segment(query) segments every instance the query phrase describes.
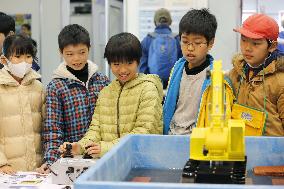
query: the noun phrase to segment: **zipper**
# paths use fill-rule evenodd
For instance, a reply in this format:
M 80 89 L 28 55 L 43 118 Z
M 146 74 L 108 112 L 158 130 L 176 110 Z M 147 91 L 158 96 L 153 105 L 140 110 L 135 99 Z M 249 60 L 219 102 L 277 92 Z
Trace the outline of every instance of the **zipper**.
M 85 95 L 86 93 L 86 99 L 85 98 L 83 99 L 83 103 L 84 105 L 87 105 L 88 104 L 88 115 L 90 115 L 91 107 L 90 105 L 91 101 L 89 93 L 89 86 L 90 88 L 89 84 L 89 80 L 88 79 L 86 83 L 85 83 L 79 80 L 79 82 L 84 88 L 85 90 L 86 88 Z M 89 125 L 92 119 L 92 114 L 89 122 Z M 87 104 L 86 103 L 86 101 L 87 98 L 88 102 Z
M 120 133 L 119 118 L 120 118 L 119 113 L 119 106 L 120 96 L 122 92 L 124 86 L 122 86 L 119 92 L 117 103 L 117 130 L 118 138 L 120 138 Z

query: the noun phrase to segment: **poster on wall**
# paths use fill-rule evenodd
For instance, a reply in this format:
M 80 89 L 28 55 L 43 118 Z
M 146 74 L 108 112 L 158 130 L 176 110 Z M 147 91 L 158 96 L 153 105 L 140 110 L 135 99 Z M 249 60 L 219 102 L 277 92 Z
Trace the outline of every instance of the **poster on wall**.
M 16 30 L 15 29 L 16 34 L 21 34 L 21 28 L 23 24 L 28 24 L 31 28 L 32 15 L 30 14 L 14 14 L 9 16 L 12 16 L 14 18 L 15 22 L 15 28 Z M 31 37 L 31 32 L 30 35 Z
M 208 0 L 197 0 L 199 1 L 193 0 L 140 0 L 139 3 L 139 29 L 138 27 L 139 35 L 139 39 L 142 40 L 148 33 L 153 32 L 155 28 L 154 21 L 154 15 L 156 10 L 161 8 L 165 8 L 169 10 L 171 14 L 172 20 L 171 28 L 174 33 L 178 33 L 178 30 L 179 22 L 183 15 L 187 12 L 192 8 L 208 8 Z

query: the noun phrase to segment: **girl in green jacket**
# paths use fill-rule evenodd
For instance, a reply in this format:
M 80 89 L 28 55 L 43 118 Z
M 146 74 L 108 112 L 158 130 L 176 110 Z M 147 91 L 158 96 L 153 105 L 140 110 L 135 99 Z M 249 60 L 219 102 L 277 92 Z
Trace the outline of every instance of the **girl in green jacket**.
M 72 143 L 72 152 L 74 155 L 79 154 L 88 154 L 94 157 L 101 157 L 113 147 L 124 136 L 128 134 L 162 134 L 162 106 L 163 90 L 161 81 L 157 75 L 152 75 L 138 74 L 137 71 L 142 52 L 140 41 L 133 34 L 127 33 L 121 33 L 111 37 L 106 46 L 104 56 L 107 60 L 113 73 L 116 77 L 111 83 L 100 92 L 90 127 L 84 137 L 78 142 Z M 67 142 L 65 142 L 60 148 L 64 153 Z

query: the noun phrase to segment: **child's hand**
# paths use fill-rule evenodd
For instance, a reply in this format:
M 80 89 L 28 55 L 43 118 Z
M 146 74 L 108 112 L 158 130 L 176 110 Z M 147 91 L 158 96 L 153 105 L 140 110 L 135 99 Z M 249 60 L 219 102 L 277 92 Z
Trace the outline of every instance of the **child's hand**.
M 14 171 L 12 167 L 8 165 L 3 165 L 5 166 L 0 167 L 0 172 L 3 173 L 7 174 L 12 175 L 16 173 L 15 169 Z
M 49 171 L 47 164 L 46 163 L 42 164 L 39 168 L 38 167 L 35 171 L 41 174 L 46 174 L 50 173 L 50 169 Z
M 97 143 L 93 143 L 95 142 L 91 143 L 85 147 L 86 151 L 86 153 L 90 155 L 94 158 L 95 158 L 99 157 L 100 151 L 101 153 L 101 148 L 99 144 Z
M 69 142 L 64 142 L 62 145 L 61 144 L 59 149 L 61 153 L 67 152 L 66 151 L 66 146 L 67 144 L 71 144 L 72 145 L 72 149 L 71 152 L 73 155 L 77 155 L 80 154 L 80 150 L 81 146 L 76 142 L 71 143 Z

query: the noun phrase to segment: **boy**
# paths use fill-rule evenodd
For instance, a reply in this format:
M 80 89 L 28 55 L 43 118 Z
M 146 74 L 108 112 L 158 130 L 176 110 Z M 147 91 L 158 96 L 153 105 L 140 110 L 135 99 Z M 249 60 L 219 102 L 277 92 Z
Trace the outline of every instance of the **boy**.
M 42 172 L 47 168 L 46 164 L 51 164 L 57 160 L 60 156 L 59 147 L 64 141 L 76 142 L 82 138 L 89 127 L 99 93 L 109 82 L 107 77 L 97 72 L 97 65 L 88 60 L 90 45 L 90 39 L 88 31 L 80 25 L 74 24 L 73 25 L 64 26 L 58 37 L 58 42 L 61 56 L 63 57 L 64 62 L 55 70 L 52 81 L 47 85 L 47 101 L 46 105 L 47 115 L 46 121 L 43 130 L 43 140 L 45 151 L 44 157 L 46 162 L 38 172 Z
M 113 81 L 106 87 L 100 93 L 93 118 L 89 129 L 85 136 L 77 143 L 72 143 L 73 147 L 73 153 L 78 154 L 81 152 L 86 153 L 94 157 L 101 157 L 120 141 L 123 136 L 130 134 L 162 134 L 162 105 L 163 91 L 161 81 L 157 75 L 145 74 L 138 74 L 137 71 L 142 52 L 141 45 L 137 37 L 129 33 L 121 33 L 111 37 L 106 46 L 104 57 L 107 59 L 113 73 L 117 79 Z M 61 146 L 61 150 L 65 152 L 65 144 Z
M 24 24 L 22 24 L 21 27 L 21 34 L 28 37 L 31 37 L 31 28 L 30 24 L 26 23 Z
M 175 135 L 182 134 L 190 134 L 193 127 L 196 123 L 196 117 L 198 112 L 199 100 L 202 94 L 202 86 L 206 76 L 206 71 L 211 63 L 213 62 L 213 58 L 208 53 L 214 44 L 214 40 L 217 27 L 217 22 L 215 16 L 209 13 L 207 9 L 198 10 L 194 9 L 191 10 L 183 16 L 179 24 L 179 33 L 181 40 L 181 46 L 183 57 L 179 60 L 176 63 L 172 70 L 167 93 L 163 109 L 164 119 L 164 134 L 171 134 Z
M 244 22 L 242 28 L 233 30 L 241 34 L 240 46 L 242 55 L 237 55 L 233 60 L 233 69 L 230 71 L 229 76 L 232 81 L 233 86 L 236 92 L 237 103 L 250 107 L 255 108 L 267 113 L 266 126 L 263 131 L 263 135 L 274 136 L 284 136 L 284 60 L 282 56 L 280 56 L 277 50 L 277 41 L 279 30 L 277 23 L 273 19 L 266 15 L 262 14 L 255 14 L 251 16 Z

